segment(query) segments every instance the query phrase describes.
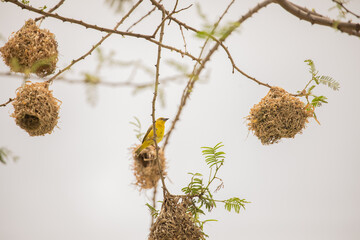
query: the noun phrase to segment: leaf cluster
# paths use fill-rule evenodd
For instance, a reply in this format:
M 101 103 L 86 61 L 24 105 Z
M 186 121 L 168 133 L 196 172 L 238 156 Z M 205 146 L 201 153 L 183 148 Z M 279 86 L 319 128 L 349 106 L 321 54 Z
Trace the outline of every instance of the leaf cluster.
M 225 157 L 225 152 L 218 150 L 223 146 L 221 142 L 212 147 L 202 147 L 202 154 L 205 158 L 205 161 L 210 171 L 208 180 L 204 180 L 202 173 L 189 173 L 191 176 L 190 183 L 186 187 L 182 188 L 182 192 L 187 195 L 191 197 L 192 203 L 188 209 L 194 218 L 195 221 L 202 229 L 205 222 L 212 221 L 217 221 L 212 219 L 200 221 L 200 215 L 205 215 L 205 208 L 209 213 L 214 207 L 215 209 L 218 203 L 223 203 L 226 210 L 231 211 L 233 210 L 237 213 L 239 213 L 241 208 L 245 209 L 245 203 L 249 203 L 244 199 L 242 199 L 235 197 L 225 200 L 220 200 L 214 199 L 213 193 L 210 188 L 216 179 L 219 183 L 214 192 L 218 191 L 219 189 L 223 187 L 223 182 L 218 176 L 218 172 L 224 163 Z
M 306 62 L 309 67 L 309 73 L 311 74 L 311 78 L 307 84 L 306 85 L 303 91 L 305 94 L 302 95 L 306 97 L 308 105 L 308 110 L 312 111 L 314 115 L 314 117 L 317 121 L 316 115 L 314 111 L 316 107 L 319 107 L 323 105 L 321 104 L 327 103 L 327 97 L 323 95 L 316 95 L 312 92 L 317 86 L 321 84 L 326 86 L 334 90 L 335 91 L 339 90 L 340 86 L 340 84 L 330 76 L 320 75 L 316 68 L 314 63 L 312 59 L 308 59 L 303 62 Z

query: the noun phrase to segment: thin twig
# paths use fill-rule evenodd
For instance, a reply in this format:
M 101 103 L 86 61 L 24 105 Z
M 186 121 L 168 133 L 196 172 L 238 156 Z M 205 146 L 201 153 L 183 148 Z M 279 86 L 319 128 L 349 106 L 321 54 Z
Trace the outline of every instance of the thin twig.
M 91 49 L 83 55 L 75 60 L 72 61 L 69 65 L 62 69 L 56 74 L 54 76 L 47 80 L 48 83 L 51 83 L 54 79 L 67 70 L 68 70 L 75 64 L 81 60 L 85 59 L 88 56 L 99 46 L 109 37 L 113 34 L 111 32 L 101 38 L 101 40 L 94 45 L 93 45 Z M 140 4 L 143 0 L 139 0 L 129 11 L 116 25 L 114 28 L 115 31 L 125 20 Z
M 133 28 L 135 26 L 147 17 L 151 15 L 156 9 L 156 7 L 155 7 L 148 12 L 148 13 L 143 16 L 137 21 L 132 24 L 126 31 L 129 32 L 131 28 Z M 159 3 L 162 1 L 163 0 L 160 0 Z
M 186 7 L 176 11 L 175 6 L 174 9 L 170 14 L 166 15 L 166 16 L 159 25 L 154 32 L 152 36 L 155 37 L 157 33 L 161 27 L 163 22 L 164 22 L 169 19 L 171 20 L 172 15 L 173 15 L 182 11 L 189 9 L 192 5 L 190 5 Z M 170 24 L 170 21 L 169 22 Z
M 340 6 L 342 8 L 348 13 L 356 17 L 356 18 L 360 18 L 360 15 L 356 14 L 350 10 L 346 7 L 345 7 L 343 3 L 336 0 L 331 0 Z
M 182 26 L 179 25 L 180 30 L 181 34 L 184 44 L 184 51 L 187 52 L 187 45 L 185 37 L 183 31 Z
M 157 185 L 155 185 L 153 189 L 153 192 L 152 205 L 153 208 L 156 209 L 156 199 L 157 189 Z M 151 219 L 151 227 L 154 223 L 155 218 L 154 218 L 152 214 Z
M 156 140 L 156 129 L 155 124 L 156 120 L 155 115 L 155 108 L 158 91 L 159 79 L 160 71 L 160 67 L 161 51 L 162 47 L 158 44 L 158 50 L 156 66 L 155 82 L 154 87 L 154 94 L 152 104 L 152 112 L 151 117 L 152 115 L 153 130 L 154 140 L 156 152 L 156 156 L 155 160 L 157 163 L 162 184 L 163 192 L 163 196 L 165 200 L 166 193 L 170 193 L 168 191 L 164 180 L 163 171 L 160 164 L 159 157 L 159 149 L 158 144 Z M 160 32 L 159 41 L 161 44 L 163 40 L 164 30 L 164 21 L 163 23 Z M 163 13 L 162 18 L 165 18 L 165 15 Z
M 140 83 L 135 83 L 131 81 L 132 79 L 130 78 L 126 81 L 121 82 L 101 81 L 100 81 L 96 83 L 90 83 L 84 79 L 72 79 L 59 76 L 61 77 L 56 78 L 54 82 L 63 82 L 71 84 L 92 84 L 107 87 L 131 87 L 135 89 L 141 89 L 153 86 L 154 82 Z M 177 80 L 185 78 L 184 74 L 179 74 L 177 75 L 165 77 L 159 80 L 162 84 L 162 85 L 166 85 L 168 83 L 173 82 Z M 0 72 L 0 76 L 6 76 L 23 80 L 23 76 L 14 74 L 10 72 Z M 42 78 L 31 76 L 31 78 L 34 78 L 38 80 L 48 80 Z
M 184 52 L 178 49 L 168 45 L 163 44 L 163 43 L 156 40 L 152 38 L 148 39 L 145 40 L 147 40 L 154 43 L 163 48 L 169 49 L 169 50 L 177 52 L 183 56 L 184 56 L 184 55 L 189 57 L 193 60 L 197 62 L 201 63 L 201 59 L 195 57 L 191 54 L 187 52 Z
M 236 65 L 227 47 L 224 46 L 222 42 L 220 43 L 227 54 L 230 61 L 234 69 L 244 76 L 260 85 L 265 86 L 269 88 L 273 87 L 272 86 L 266 83 L 264 83 L 256 79 L 257 78 L 252 77 L 243 71 L 237 66 Z
M 48 13 L 52 13 L 53 12 L 61 6 L 65 1 L 66 0 L 60 0 L 58 4 L 57 4 L 52 8 L 48 11 Z M 40 16 L 42 17 L 35 18 L 34 21 L 36 22 L 40 20 L 42 20 L 46 18 L 46 16 Z
M 9 98 L 8 101 L 2 104 L 0 104 L 0 107 L 4 107 L 11 102 L 14 101 L 14 98 Z

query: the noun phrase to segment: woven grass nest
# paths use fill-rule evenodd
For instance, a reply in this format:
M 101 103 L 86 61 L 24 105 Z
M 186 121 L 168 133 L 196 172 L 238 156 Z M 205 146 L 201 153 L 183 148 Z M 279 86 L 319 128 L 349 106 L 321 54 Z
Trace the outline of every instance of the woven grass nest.
M 6 65 L 8 65 L 13 72 L 30 73 L 34 73 L 40 77 L 44 77 L 51 74 L 55 71 L 58 58 L 57 42 L 56 42 L 54 34 L 45 29 L 39 29 L 34 20 L 29 18 L 21 29 L 12 35 L 4 46 L 0 48 L 0 52 Z
M 150 145 L 145 149 L 137 156 L 135 152 L 140 145 L 133 147 L 132 155 L 134 160 L 132 168 L 136 179 L 135 185 L 137 185 L 141 189 L 150 189 L 156 186 L 160 178 L 160 175 L 158 165 L 155 161 L 156 157 L 156 150 L 154 146 Z M 166 162 L 163 150 L 159 148 L 159 160 L 162 171 L 163 176 L 167 175 L 165 171 L 166 166 Z
M 12 103 L 15 111 L 10 115 L 15 118 L 15 121 L 18 126 L 27 131 L 30 136 L 39 136 L 52 133 L 53 130 L 57 124 L 58 120 L 58 116 L 60 105 L 60 101 L 53 97 L 52 91 L 48 89 L 48 85 L 46 82 L 32 83 L 28 83 L 17 89 L 16 97 Z
M 254 105 L 250 111 L 250 115 L 247 117 L 249 130 L 252 130 L 257 137 L 261 140 L 262 144 L 266 145 L 276 143 L 282 138 L 294 138 L 295 134 L 301 133 L 304 128 L 308 118 L 312 116 L 312 112 L 307 110 L 304 103 L 296 97 L 292 96 L 282 88 L 278 87 L 272 87 L 268 93 L 259 103 Z
M 150 230 L 150 232 L 148 240 L 205 240 L 204 234 L 199 227 L 195 224 L 191 215 L 187 210 L 191 203 L 191 199 L 175 196 L 167 195 L 164 200 L 161 209 L 159 216 L 156 219 Z

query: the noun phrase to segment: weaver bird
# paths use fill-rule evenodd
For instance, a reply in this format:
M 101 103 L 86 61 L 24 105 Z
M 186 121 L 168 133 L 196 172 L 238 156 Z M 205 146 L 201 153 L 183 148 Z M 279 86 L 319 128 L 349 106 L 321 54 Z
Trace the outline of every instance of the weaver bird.
M 145 135 L 142 142 L 142 145 L 135 151 L 136 155 L 139 155 L 143 149 L 144 149 L 150 145 L 154 145 L 154 138 L 153 129 L 153 125 L 151 125 Z M 165 122 L 169 119 L 167 118 L 158 118 L 155 123 L 156 135 L 156 142 L 158 143 L 163 139 L 165 128 Z

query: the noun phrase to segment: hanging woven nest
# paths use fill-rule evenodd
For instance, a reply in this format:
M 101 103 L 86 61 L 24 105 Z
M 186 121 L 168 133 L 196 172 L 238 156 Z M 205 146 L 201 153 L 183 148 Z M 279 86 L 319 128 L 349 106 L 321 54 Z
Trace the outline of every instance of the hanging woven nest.
M 133 164 L 132 168 L 136 179 L 135 185 L 136 185 L 141 189 L 150 189 L 156 186 L 160 178 L 160 175 L 158 165 L 155 160 L 156 158 L 156 150 L 154 146 L 151 145 L 144 149 L 138 156 L 135 152 L 140 145 L 134 147 L 132 152 L 133 160 Z M 159 161 L 163 176 L 167 175 L 166 174 L 165 170 L 166 168 L 166 161 L 163 150 L 159 148 Z
M 204 240 L 205 236 L 200 227 L 196 225 L 191 214 L 187 210 L 191 203 L 191 199 L 182 197 L 174 196 L 167 194 L 163 202 L 159 216 L 156 219 L 150 230 L 150 234 L 148 240 Z
M 276 87 L 272 87 L 268 93 L 259 103 L 254 105 L 250 111 L 250 115 L 247 117 L 249 130 L 253 131 L 255 135 L 259 138 L 264 145 L 276 143 L 282 138 L 294 138 L 295 135 L 302 132 L 309 117 L 313 116 L 312 112 L 307 110 L 304 103 L 296 97 L 292 96 L 282 88 Z
M 48 84 L 45 82 L 35 83 L 31 83 L 29 82 L 17 89 L 16 97 L 12 103 L 14 107 L 15 111 L 10 115 L 15 118 L 15 121 L 18 126 L 27 131 L 30 136 L 39 136 L 52 133 L 53 130 L 57 124 L 60 105 L 60 101 L 52 96 L 52 91 L 48 89 Z
M 13 72 L 19 72 L 27 74 L 34 73 L 40 77 L 44 77 L 51 74 L 55 71 L 58 58 L 57 42 L 56 42 L 54 34 L 45 29 L 39 29 L 34 20 L 30 18 L 21 29 L 12 35 L 4 46 L 0 48 L 0 52 L 6 65 L 8 65 Z

